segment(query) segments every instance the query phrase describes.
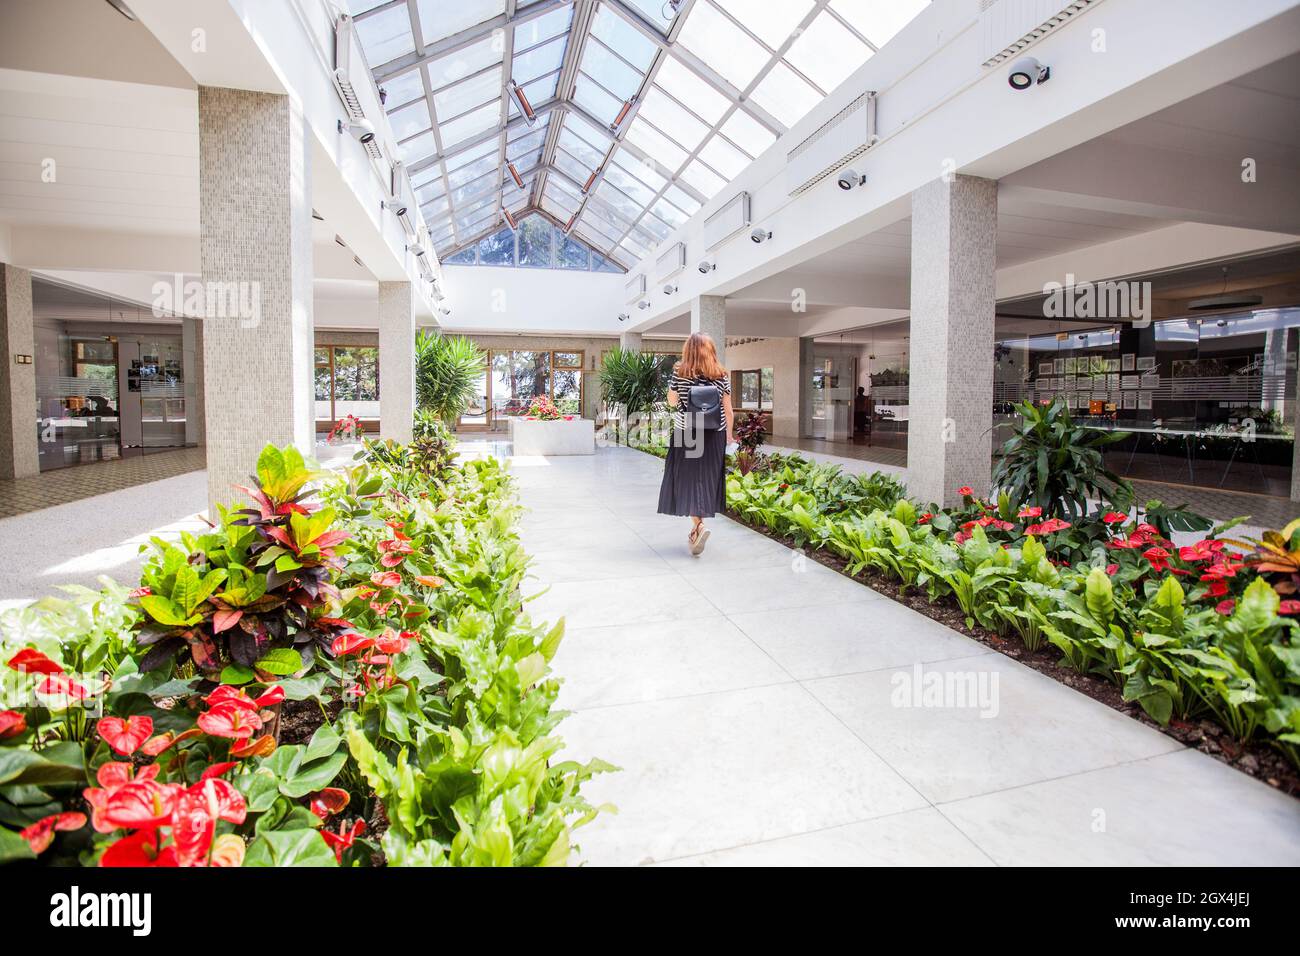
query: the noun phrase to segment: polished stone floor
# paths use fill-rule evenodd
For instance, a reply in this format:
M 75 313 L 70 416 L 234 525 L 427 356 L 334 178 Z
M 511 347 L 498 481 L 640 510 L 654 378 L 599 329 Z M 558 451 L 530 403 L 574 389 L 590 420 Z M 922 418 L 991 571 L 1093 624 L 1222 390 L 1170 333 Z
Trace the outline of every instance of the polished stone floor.
M 201 446 L 156 451 L 151 453 L 63 468 L 26 478 L 0 480 L 0 518 L 29 513 L 205 469 L 205 451 Z
M 1300 803 L 1090 699 L 725 519 L 714 519 L 706 553 L 696 560 L 685 551 L 686 521 L 654 514 L 662 462 L 633 450 L 602 447 L 594 457 L 514 459 L 525 515 L 522 526 L 525 545 L 534 556 L 531 611 L 538 619 L 566 618 L 568 631 L 554 664 L 565 682 L 560 702 L 575 712 L 561 727 L 569 758 L 602 757 L 623 769 L 592 782 L 590 797 L 619 807 L 577 833 L 586 860 L 593 864 L 733 865 L 812 864 L 1300 864 Z M 949 688 L 933 697 L 912 688 Z

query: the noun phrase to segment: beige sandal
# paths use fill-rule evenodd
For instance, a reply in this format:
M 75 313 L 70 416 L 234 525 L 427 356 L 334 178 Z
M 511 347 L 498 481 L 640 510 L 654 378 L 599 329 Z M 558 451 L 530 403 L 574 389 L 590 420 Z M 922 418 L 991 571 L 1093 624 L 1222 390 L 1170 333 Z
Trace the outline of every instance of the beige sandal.
M 703 551 L 710 533 L 708 529 L 704 528 L 702 525 L 693 530 L 688 537 L 690 551 L 692 555 L 699 556 Z

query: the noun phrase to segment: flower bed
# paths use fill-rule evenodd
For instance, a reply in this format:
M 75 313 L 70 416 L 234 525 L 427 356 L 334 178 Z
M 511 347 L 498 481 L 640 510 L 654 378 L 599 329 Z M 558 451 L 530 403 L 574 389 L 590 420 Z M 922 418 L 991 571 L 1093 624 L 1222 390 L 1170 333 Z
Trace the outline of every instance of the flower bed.
M 109 866 L 426 865 L 557 865 L 571 861 L 572 831 L 596 813 L 580 795 L 581 783 L 608 765 L 553 762 L 561 713 L 552 709 L 559 683 L 547 675 L 564 628 L 535 625 L 522 610 L 519 589 L 528 561 L 512 528 L 517 514 L 507 473 L 493 459 L 452 465 L 442 449 L 369 442 L 357 467 L 310 492 L 315 475 L 293 448 L 264 450 L 250 508 L 226 512 L 212 533 L 154 544 L 138 589 L 74 590 L 67 601 L 47 601 L 0 617 L 0 656 L 7 678 L 0 720 L 0 860 Z
M 1208 719 L 1226 732 L 1218 748 L 1234 759 L 1258 742 L 1276 749 L 1294 765 L 1300 762 L 1300 657 L 1291 563 L 1293 535 L 1300 535 L 1300 521 L 1262 545 L 1263 560 L 1250 553 L 1250 544 L 1222 538 L 1231 521 L 1190 546 L 1173 547 L 1171 532 L 1201 526 L 1197 516 L 1151 502 L 1136 519 L 1112 511 L 1069 520 L 1002 500 L 980 501 L 964 488 L 961 508 L 922 508 L 903 497 L 897 483 L 881 474 L 850 479 L 833 466 L 815 465 L 795 456 L 771 460 L 748 474 L 728 476 L 728 505 L 736 517 L 799 546 L 832 555 L 845 574 L 891 580 L 900 596 L 921 595 L 928 604 L 956 608 L 968 630 L 983 629 L 1001 641 L 1015 636 L 1031 654 L 1053 647 L 1062 666 L 1108 682 L 1123 701 L 1138 705 L 1156 724 L 1181 728 Z M 864 499 L 846 505 L 839 487 L 856 480 Z

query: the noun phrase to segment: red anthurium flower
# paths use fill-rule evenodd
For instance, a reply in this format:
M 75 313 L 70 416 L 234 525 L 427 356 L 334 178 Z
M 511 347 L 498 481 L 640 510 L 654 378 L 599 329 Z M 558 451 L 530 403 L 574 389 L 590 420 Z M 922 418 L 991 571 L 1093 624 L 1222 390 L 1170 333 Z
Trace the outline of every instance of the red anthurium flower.
M 340 821 L 338 833 L 334 833 L 324 829 L 320 830 L 322 838 L 334 850 L 337 861 L 341 862 L 342 856 L 345 851 L 353 846 L 355 839 L 365 832 L 366 825 L 364 820 L 359 819 L 348 829 L 344 821 Z
M 1226 616 L 1232 614 L 1235 609 L 1235 600 L 1230 599 L 1220 602 L 1215 608 L 1218 613 Z
M 962 486 L 957 489 L 958 494 L 964 497 L 968 497 L 973 495 L 973 489 L 969 486 Z
M 974 520 L 970 520 L 961 524 L 962 531 L 968 531 L 978 523 Z
M 251 737 L 255 731 L 263 727 L 263 721 L 255 710 L 250 710 L 233 702 L 226 701 L 199 716 L 197 723 L 203 732 L 211 736 L 239 740 Z
M 216 817 L 210 813 L 208 803 L 203 794 L 189 790 L 178 797 L 171 821 L 171 832 L 178 867 L 191 867 L 204 865 L 215 835 Z
M 86 825 L 87 819 L 83 813 L 69 812 L 48 816 L 20 831 L 19 836 L 26 841 L 34 854 L 39 855 L 53 842 L 55 831 L 68 831 L 80 829 Z
M 1017 516 L 1021 518 L 1034 518 L 1041 517 L 1042 513 L 1042 508 L 1038 506 L 1025 506 L 1020 509 Z
M 53 697 L 68 698 L 75 700 L 83 700 L 91 696 L 91 692 L 83 685 L 61 673 L 47 675 L 36 688 L 37 693 Z
M 1105 570 L 1108 575 L 1113 576 L 1118 570 L 1118 564 L 1113 563 L 1106 565 Z
M 237 761 L 227 761 L 214 764 L 205 769 L 200 776 L 200 781 L 220 777 L 230 770 L 239 765 Z
M 1201 577 L 1202 581 L 1218 580 L 1236 576 L 1237 571 L 1243 568 L 1244 564 L 1223 558 L 1206 567 Z
M 100 867 L 173 867 L 177 866 L 175 849 L 170 846 L 160 849 L 161 838 L 156 830 L 143 830 L 117 840 L 106 849 L 100 861 Z
M 110 761 L 101 765 L 96 773 L 96 779 L 100 786 L 107 791 L 111 791 L 133 781 L 147 781 L 155 779 L 161 768 L 156 764 L 149 764 L 140 768 L 138 772 L 132 763 L 119 761 Z
M 376 572 L 370 576 L 371 583 L 380 588 L 390 588 L 397 587 L 401 582 L 401 574 L 395 571 L 389 571 L 385 572 Z
M 413 632 L 403 632 L 400 636 L 390 628 L 386 628 L 380 636 L 374 640 L 374 645 L 381 654 L 390 655 L 402 653 L 407 650 L 411 639 L 407 636 Z
M 27 728 L 25 716 L 18 711 L 10 710 L 0 711 L 0 740 L 15 736 L 24 732 Z
M 390 568 L 394 568 L 402 564 L 405 559 L 405 555 L 401 553 L 387 553 L 380 556 L 380 562 L 383 567 Z
M 959 545 L 970 539 L 972 536 L 969 532 L 961 531 L 954 536 L 954 541 Z
M 1293 615 L 1300 614 L 1300 600 L 1288 599 L 1280 602 L 1278 612 L 1285 615 Z
M 101 738 L 105 740 L 114 751 L 123 756 L 129 756 L 141 747 L 150 737 L 153 731 L 153 721 L 151 717 L 137 715 L 123 719 L 115 717 L 106 717 L 99 720 L 96 727 Z
M 202 731 L 197 728 L 191 728 L 178 735 L 170 731 L 152 738 L 145 742 L 140 748 L 140 752 L 150 756 L 157 756 L 173 746 L 182 742 L 202 735 Z
M 929 523 L 933 517 L 932 513 L 927 512 L 918 516 L 917 520 L 917 524 L 922 525 Z
M 161 784 L 152 780 L 141 781 L 137 780 L 117 788 L 108 794 L 102 805 L 102 819 L 104 823 L 117 827 L 136 829 L 149 829 L 168 824 L 181 789 L 177 784 Z
M 1213 579 L 1210 583 L 1206 593 L 1206 597 L 1222 597 L 1230 592 L 1228 586 L 1224 581 L 1217 579 Z
M 1159 572 L 1168 568 L 1168 560 L 1170 553 L 1164 549 L 1157 546 L 1152 546 L 1143 551 L 1143 555 L 1150 563 L 1153 570 Z
M 282 702 L 285 698 L 285 693 L 282 686 L 278 684 L 269 687 L 253 701 L 258 708 L 264 708 L 273 706 Z
M 64 668 L 41 652 L 33 648 L 24 648 L 16 653 L 8 662 L 7 666 L 17 671 L 25 673 L 38 673 L 52 675 L 64 673 Z
M 348 792 L 339 788 L 327 787 L 322 790 L 313 797 L 310 804 L 311 811 L 323 820 L 342 812 L 348 805 L 350 801 L 350 796 Z
M 1158 538 L 1160 534 L 1159 529 L 1148 523 L 1139 523 L 1136 529 L 1136 533 L 1147 537 Z
M 392 539 L 387 539 L 380 542 L 378 548 L 381 552 L 390 553 L 406 554 L 413 553 L 413 548 L 407 543 L 410 539 L 403 536 L 399 536 Z
M 334 656 L 344 656 L 358 653 L 375 645 L 374 639 L 355 633 L 349 633 L 337 636 L 331 644 L 331 650 Z
M 437 588 L 443 586 L 445 583 L 444 579 L 436 575 L 416 575 L 414 578 L 415 581 L 423 586 L 431 588 Z
M 1060 531 L 1067 529 L 1071 527 L 1071 523 L 1058 518 L 1050 518 L 1041 524 L 1044 531 L 1048 533 Z
M 221 685 L 203 699 L 211 708 L 228 705 L 252 712 L 256 712 L 260 707 L 244 690 L 230 685 Z
M 1102 517 L 1102 522 L 1109 524 L 1124 524 L 1128 519 L 1128 515 L 1112 511 L 1105 513 Z

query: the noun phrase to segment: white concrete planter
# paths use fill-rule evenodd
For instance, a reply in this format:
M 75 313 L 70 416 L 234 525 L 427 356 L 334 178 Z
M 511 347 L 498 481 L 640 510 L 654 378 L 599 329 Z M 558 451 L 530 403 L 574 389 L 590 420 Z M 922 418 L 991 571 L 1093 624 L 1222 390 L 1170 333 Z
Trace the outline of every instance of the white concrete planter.
M 595 451 L 595 422 L 589 419 L 576 418 L 571 420 L 542 421 L 511 418 L 509 432 L 513 447 L 513 454 L 517 456 L 558 456 L 593 455 Z

